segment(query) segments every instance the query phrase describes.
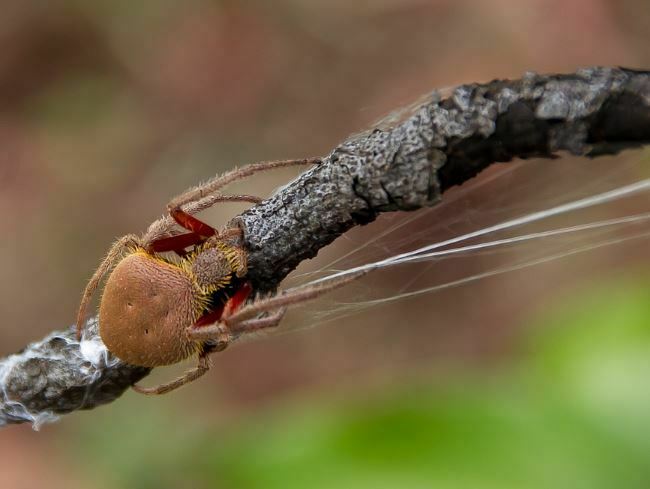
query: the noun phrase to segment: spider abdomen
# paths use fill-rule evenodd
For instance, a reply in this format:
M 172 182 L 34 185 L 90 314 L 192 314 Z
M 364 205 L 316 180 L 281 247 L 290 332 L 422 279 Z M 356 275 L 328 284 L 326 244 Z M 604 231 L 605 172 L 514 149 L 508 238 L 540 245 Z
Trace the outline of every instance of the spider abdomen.
M 146 367 L 151 367 L 174 364 L 195 353 L 199 345 L 188 338 L 186 331 L 201 315 L 204 305 L 202 296 L 188 274 L 180 267 L 142 252 L 134 252 L 119 262 L 107 280 L 100 304 L 99 313 L 100 335 L 109 350 L 122 360 L 130 364 Z

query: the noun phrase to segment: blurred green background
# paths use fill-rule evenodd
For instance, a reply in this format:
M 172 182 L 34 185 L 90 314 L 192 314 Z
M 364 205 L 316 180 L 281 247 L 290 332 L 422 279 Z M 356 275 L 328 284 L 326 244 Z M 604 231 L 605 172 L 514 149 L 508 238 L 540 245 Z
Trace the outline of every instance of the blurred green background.
M 93 412 L 75 413 L 35 433 L 27 426 L 6 428 L 0 435 L 0 487 L 97 488 L 235 488 L 312 487 L 569 488 L 648 487 L 650 483 L 650 293 L 647 237 L 415 298 L 340 316 L 341 306 L 451 281 L 649 229 L 645 226 L 517 247 L 493 254 L 473 254 L 439 264 L 381 274 L 319 303 L 291 313 L 281 333 L 239 345 L 214 358 L 215 368 L 203 379 L 174 394 L 153 399 L 133 394 Z M 467 82 L 519 76 L 526 71 L 561 72 L 592 65 L 650 66 L 650 8 L 645 0 L 516 1 L 386 0 L 360 3 L 333 1 L 165 1 L 4 2 L 0 25 L 0 199 L 3 236 L 0 242 L 1 355 L 16 351 L 28 342 L 72 323 L 83 286 L 113 239 L 126 233 L 143 231 L 174 194 L 238 163 L 324 154 L 346 137 L 430 90 Z M 451 194 L 455 200 L 366 247 L 369 241 L 408 217 L 389 216 L 340 240 L 298 271 L 307 274 L 349 254 L 335 266 L 343 268 L 648 177 L 650 162 L 647 150 L 589 162 L 572 159 L 501 166 Z M 648 211 L 647 194 L 551 223 L 556 227 Z M 287 169 L 238 186 L 264 196 L 297 174 Z M 219 224 L 244 208 L 233 204 L 210 211 L 204 218 Z M 179 369 L 156 370 L 146 384 L 170 379 Z

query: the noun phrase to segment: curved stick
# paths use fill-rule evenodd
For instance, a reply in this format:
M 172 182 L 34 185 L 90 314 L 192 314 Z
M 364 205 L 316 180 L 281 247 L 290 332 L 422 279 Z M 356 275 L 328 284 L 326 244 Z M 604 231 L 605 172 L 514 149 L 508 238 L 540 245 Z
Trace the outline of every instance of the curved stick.
M 593 68 L 566 75 L 526 75 L 520 79 L 459 86 L 445 99 L 436 94 L 389 124 L 355 136 L 335 148 L 322 163 L 308 171 L 274 196 L 242 214 L 233 221 L 244 233 L 244 245 L 248 251 L 249 271 L 247 277 L 257 291 L 272 291 L 299 262 L 310 257 L 351 227 L 371 221 L 381 212 L 415 209 L 436 204 L 445 190 L 471 178 L 493 162 L 510 160 L 516 157 L 550 157 L 562 150 L 589 157 L 613 153 L 650 143 L 650 72 L 613 68 Z M 0 424 L 31 422 L 36 426 L 58 415 L 79 409 L 89 409 L 113 400 L 147 373 L 149 369 L 135 368 L 112 358 L 96 335 L 96 323 L 92 321 L 82 343 L 75 339 L 74 328 L 55 333 L 0 361 Z M 150 228 L 153 236 L 164 232 L 166 224 L 158 222 Z

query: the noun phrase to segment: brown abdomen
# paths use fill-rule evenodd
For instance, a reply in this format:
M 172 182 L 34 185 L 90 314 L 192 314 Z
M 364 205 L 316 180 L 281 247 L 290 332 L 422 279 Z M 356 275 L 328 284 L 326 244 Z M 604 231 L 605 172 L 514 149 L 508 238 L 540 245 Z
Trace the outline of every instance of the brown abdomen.
M 135 252 L 122 260 L 115 268 L 107 280 L 100 303 L 99 316 L 100 336 L 110 351 L 123 361 L 137 366 L 152 367 L 172 364 L 188 357 L 196 351 L 198 345 L 187 338 L 186 328 L 194 323 L 202 313 L 199 296 L 190 278 L 181 268 L 150 256 L 142 252 Z

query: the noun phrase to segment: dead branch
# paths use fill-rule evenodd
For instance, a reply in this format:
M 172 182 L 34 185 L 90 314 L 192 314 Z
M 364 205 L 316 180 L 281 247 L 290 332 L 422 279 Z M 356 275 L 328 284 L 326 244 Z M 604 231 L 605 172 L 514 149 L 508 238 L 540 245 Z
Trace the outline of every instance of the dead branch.
M 618 68 L 592 68 L 565 75 L 540 75 L 529 73 L 519 80 L 496 80 L 488 83 L 462 85 L 447 94 L 434 92 L 424 100 L 384 121 L 375 128 L 354 136 L 338 146 L 317 166 L 308 171 L 273 196 L 234 219 L 245 231 L 245 245 L 249 252 L 249 277 L 258 291 L 271 291 L 303 260 L 311 257 L 351 227 L 370 223 L 379 213 L 415 209 L 434 205 L 441 200 L 444 191 L 469 179 L 494 162 L 505 162 L 517 158 L 551 158 L 561 151 L 589 157 L 613 153 L 650 143 L 650 72 Z M 127 365 L 110 355 L 98 337 L 96 319 L 92 319 L 84 341 L 76 341 L 72 328 L 57 332 L 0 361 L 0 424 L 32 422 L 35 426 L 77 409 L 90 409 L 116 399 L 132 384 L 148 374 L 149 370 Z

